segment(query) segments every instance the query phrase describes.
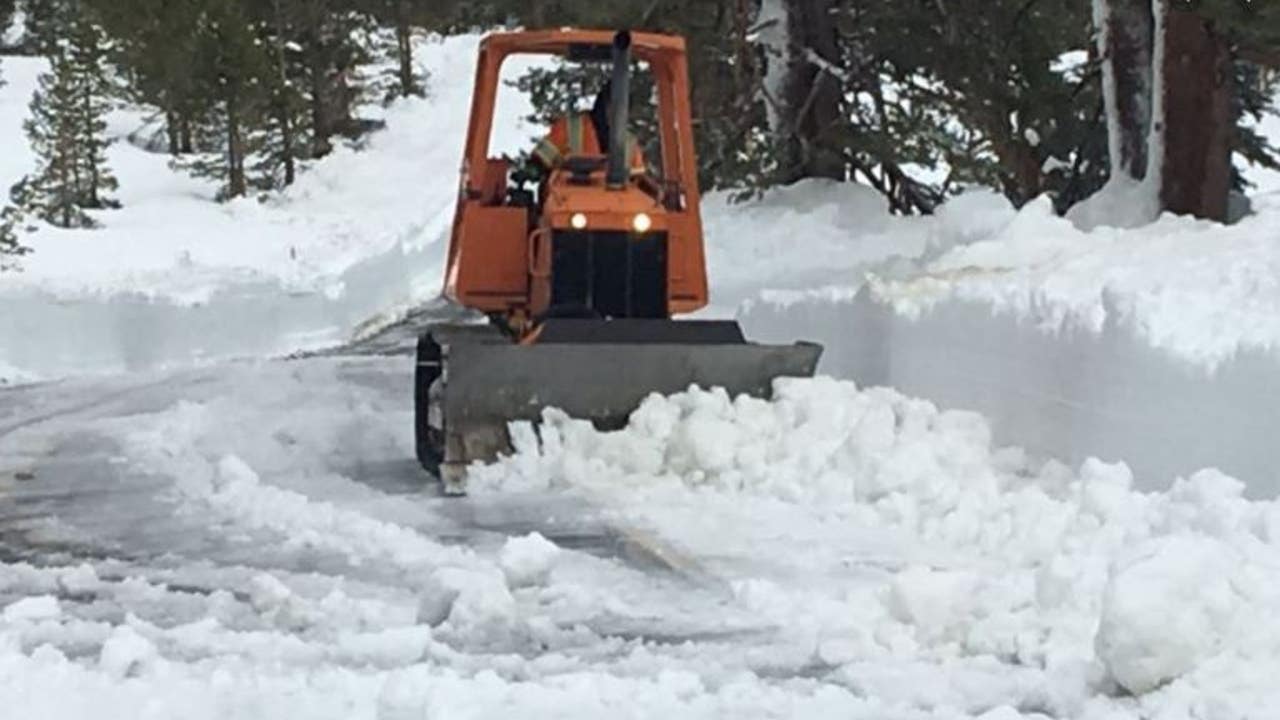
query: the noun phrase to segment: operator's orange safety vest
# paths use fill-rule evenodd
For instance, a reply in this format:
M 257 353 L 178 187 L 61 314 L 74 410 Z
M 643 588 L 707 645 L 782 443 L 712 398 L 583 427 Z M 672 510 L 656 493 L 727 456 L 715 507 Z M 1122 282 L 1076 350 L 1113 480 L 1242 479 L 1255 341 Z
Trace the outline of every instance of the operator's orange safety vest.
M 540 141 L 533 151 L 533 155 L 547 168 L 557 168 L 566 157 L 576 155 L 598 156 L 607 154 L 603 148 L 597 135 L 594 123 L 589 113 L 576 113 L 558 119 L 552 126 L 549 134 Z M 634 136 L 628 133 L 627 138 L 632 174 L 644 174 L 646 170 L 645 157 Z

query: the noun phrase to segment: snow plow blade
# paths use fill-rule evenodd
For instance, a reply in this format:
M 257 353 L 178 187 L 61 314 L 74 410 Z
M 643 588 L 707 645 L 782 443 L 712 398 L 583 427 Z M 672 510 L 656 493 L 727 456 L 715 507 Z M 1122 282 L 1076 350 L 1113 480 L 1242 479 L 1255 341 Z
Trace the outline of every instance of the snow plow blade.
M 537 421 L 545 408 L 556 407 L 576 418 L 589 420 L 602 431 L 624 428 L 631 413 L 652 393 L 674 394 L 693 386 L 725 388 L 731 395 L 746 394 L 769 399 L 775 377 L 812 377 L 823 348 L 810 342 L 787 346 L 769 346 L 747 343 L 735 322 L 647 320 L 555 320 L 547 322 L 534 344 L 515 344 L 491 328 L 480 326 L 445 326 L 432 329 L 419 340 L 416 383 L 418 458 L 426 469 L 438 474 L 448 494 L 465 493 L 465 468 L 474 461 L 491 461 L 510 449 L 507 425 L 513 421 Z

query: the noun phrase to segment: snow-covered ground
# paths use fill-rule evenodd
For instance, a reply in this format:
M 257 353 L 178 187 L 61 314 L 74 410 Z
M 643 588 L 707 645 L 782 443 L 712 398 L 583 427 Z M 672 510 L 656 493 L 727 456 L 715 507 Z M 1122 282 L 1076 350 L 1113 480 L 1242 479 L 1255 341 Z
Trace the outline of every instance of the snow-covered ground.
M 1125 466 L 1090 462 L 1075 469 L 994 447 L 981 417 L 833 380 L 785 381 L 772 404 L 700 391 L 647 402 L 623 433 L 605 434 L 553 415 L 538 440 L 526 430 L 518 455 L 474 474 L 471 498 L 451 501 L 425 493 L 411 460 L 409 368 L 400 360 L 313 359 L 59 383 L 4 391 L 0 428 L 0 702 L 13 717 L 480 718 L 521 716 L 963 718 L 1262 718 L 1279 713 L 1280 628 L 1275 622 L 1280 506 L 1241 500 L 1239 484 L 1215 472 L 1200 473 L 1166 493 L 1138 494 Z

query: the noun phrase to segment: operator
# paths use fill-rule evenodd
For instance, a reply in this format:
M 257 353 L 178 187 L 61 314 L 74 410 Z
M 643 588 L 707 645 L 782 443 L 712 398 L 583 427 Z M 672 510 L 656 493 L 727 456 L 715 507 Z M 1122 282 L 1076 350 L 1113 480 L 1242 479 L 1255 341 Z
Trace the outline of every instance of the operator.
M 607 81 L 597 96 L 590 112 L 575 112 L 556 120 L 547 136 L 542 139 L 533 150 L 532 157 L 547 173 L 559 167 L 567 157 L 576 155 L 591 156 L 603 156 L 608 154 L 607 146 L 610 135 L 610 108 L 612 92 L 612 81 Z M 643 152 L 634 136 L 628 131 L 627 143 L 632 175 L 644 175 L 647 171 Z

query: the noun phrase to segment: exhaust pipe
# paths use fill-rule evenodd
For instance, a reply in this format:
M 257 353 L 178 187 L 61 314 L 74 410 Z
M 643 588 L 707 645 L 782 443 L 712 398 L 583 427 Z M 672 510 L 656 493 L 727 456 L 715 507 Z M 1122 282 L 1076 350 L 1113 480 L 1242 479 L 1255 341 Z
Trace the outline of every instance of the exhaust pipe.
M 615 36 L 612 48 L 612 94 L 609 112 L 609 123 L 607 185 L 610 189 L 621 189 L 626 186 L 629 176 L 628 137 L 629 104 L 631 71 L 631 34 L 627 31 L 620 31 Z

